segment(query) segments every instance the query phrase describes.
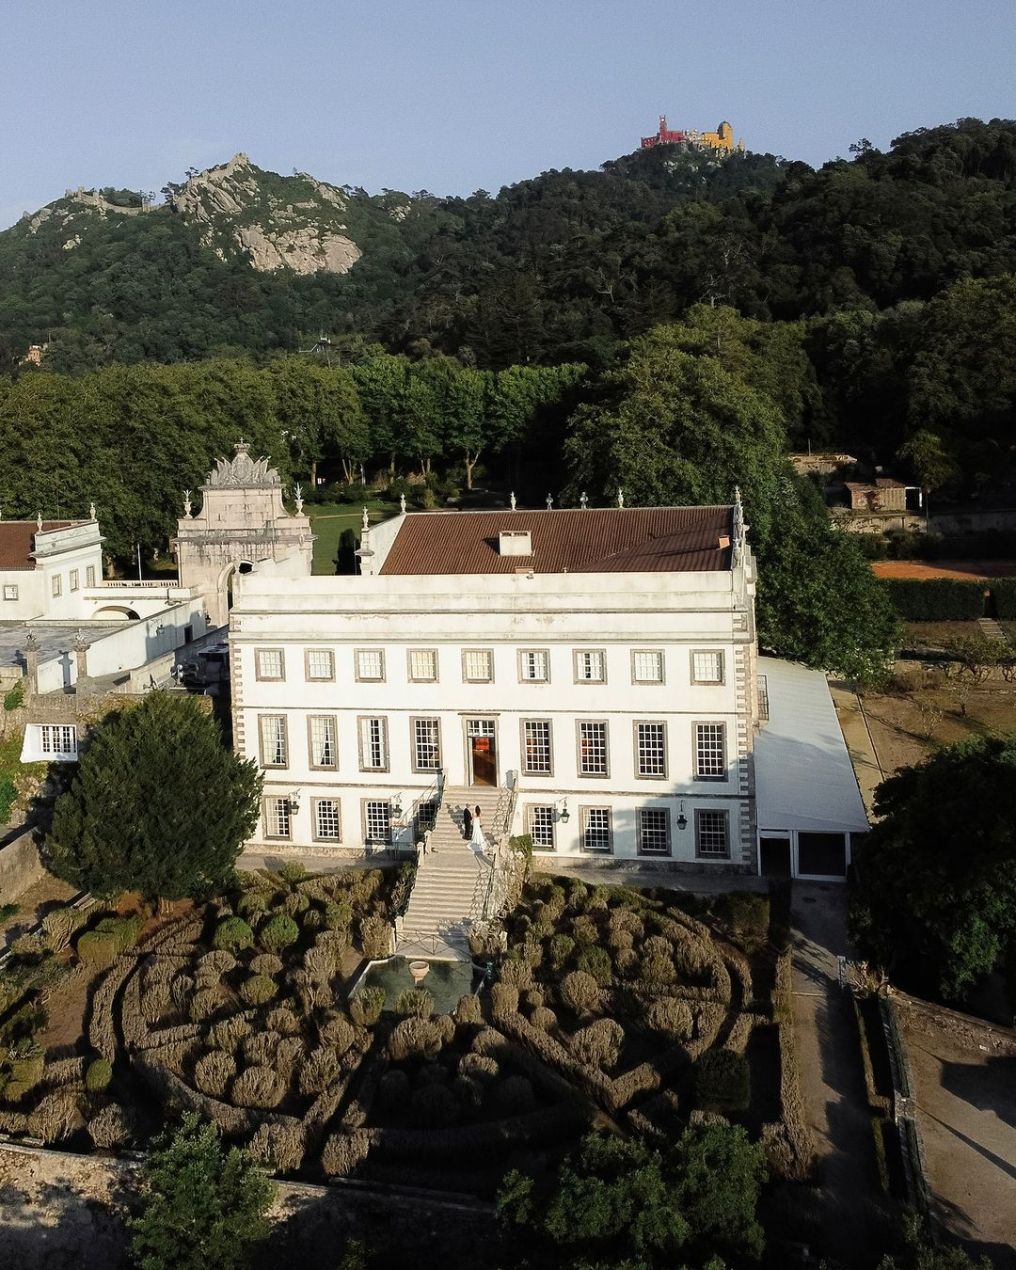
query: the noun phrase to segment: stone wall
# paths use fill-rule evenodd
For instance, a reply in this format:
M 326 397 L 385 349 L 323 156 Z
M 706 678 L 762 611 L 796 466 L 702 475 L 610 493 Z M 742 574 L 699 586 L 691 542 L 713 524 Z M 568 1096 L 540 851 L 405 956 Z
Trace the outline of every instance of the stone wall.
M 15 900 L 31 886 L 40 880 L 45 874 L 34 839 L 34 829 L 27 828 L 0 848 L 0 896 L 5 903 Z

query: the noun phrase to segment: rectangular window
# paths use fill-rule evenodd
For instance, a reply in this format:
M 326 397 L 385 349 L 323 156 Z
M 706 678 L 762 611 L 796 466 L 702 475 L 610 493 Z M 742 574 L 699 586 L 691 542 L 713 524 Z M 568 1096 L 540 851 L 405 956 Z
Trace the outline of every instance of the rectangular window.
M 86 567 L 86 586 L 90 587 L 94 587 L 96 583 L 96 569 L 94 565 L 90 565 Z
M 662 722 L 636 722 L 635 727 L 636 771 L 639 776 L 663 778 L 667 776 L 666 745 L 666 725 Z
M 465 649 L 462 654 L 463 660 L 463 677 L 466 682 L 493 682 L 493 655 L 491 650 L 483 649 Z
M 337 729 L 335 716 L 309 716 L 310 762 L 311 766 L 317 768 L 335 768 L 337 764 Z
M 528 805 L 526 819 L 527 831 L 532 838 L 534 850 L 555 850 L 555 808 L 551 805 Z
M 724 658 L 722 650 L 694 650 L 691 654 L 691 674 L 692 682 L 698 684 L 722 684 L 724 680 Z
M 40 729 L 41 737 L 41 749 L 44 754 L 59 757 L 77 755 L 76 727 L 64 725 L 42 725 Z
M 334 655 L 331 649 L 307 649 L 305 653 L 305 676 L 308 681 L 329 681 L 334 680 Z
M 380 682 L 385 680 L 384 653 L 383 649 L 360 649 L 355 652 L 356 677 L 357 681 L 374 682 Z
M 422 799 L 415 804 L 414 821 L 414 837 L 417 841 L 426 830 L 433 830 L 436 824 L 440 803 L 435 799 Z
M 255 649 L 255 670 L 257 679 L 265 681 L 284 681 L 284 656 L 283 649 Z
M 259 715 L 262 766 L 266 768 L 275 768 L 286 767 L 288 762 L 288 751 L 286 718 L 282 715 Z
M 550 720 L 523 720 L 523 768 L 526 775 L 552 775 L 552 726 Z
M 668 810 L 663 808 L 645 808 L 637 812 L 637 848 L 640 855 L 666 856 L 670 854 L 670 837 L 669 830 L 670 818 Z
M 694 731 L 695 780 L 723 780 L 727 778 L 725 746 L 725 723 L 695 723 Z
M 607 729 L 607 722 L 580 721 L 578 725 L 579 745 L 579 771 L 580 775 L 605 776 L 609 775 Z
M 581 845 L 583 850 L 588 852 L 609 853 L 612 847 L 611 809 L 602 807 L 583 807 L 581 811 Z
M 6 601 L 17 601 L 19 593 L 17 584 L 5 584 L 3 587 L 3 599 Z
M 549 678 L 549 653 L 545 650 L 523 650 L 519 652 L 520 666 L 520 680 L 528 682 L 547 682 Z
M 695 814 L 696 848 L 698 856 L 710 858 L 729 858 L 729 813 L 724 810 L 698 809 Z
M 663 653 L 659 650 L 632 650 L 632 683 L 658 684 L 663 682 Z
M 441 767 L 440 722 L 434 718 L 416 718 L 411 721 L 413 749 L 414 771 L 437 771 Z
M 601 683 L 605 681 L 605 653 L 601 650 L 577 650 L 574 655 L 576 682 L 592 682 Z
M 364 828 L 365 838 L 368 843 L 376 843 L 387 844 L 391 842 L 391 805 L 389 800 L 364 800 Z
M 58 574 L 53 574 L 51 582 L 52 595 L 54 598 L 62 596 L 62 575 Z
M 79 588 L 79 572 L 76 568 L 69 571 L 69 588 L 71 592 L 76 592 Z
M 328 798 L 313 799 L 312 808 L 314 838 L 319 840 L 338 841 L 341 837 L 341 821 L 339 800 Z
M 360 741 L 360 768 L 364 771 L 388 771 L 387 720 L 383 717 L 363 717 L 359 719 Z
M 437 654 L 435 649 L 410 649 L 408 655 L 408 664 L 409 678 L 411 682 L 436 682 L 438 678 L 437 669 Z
M 291 807 L 288 797 L 265 797 L 264 802 L 265 834 L 266 838 L 281 839 L 289 839 L 291 835 Z

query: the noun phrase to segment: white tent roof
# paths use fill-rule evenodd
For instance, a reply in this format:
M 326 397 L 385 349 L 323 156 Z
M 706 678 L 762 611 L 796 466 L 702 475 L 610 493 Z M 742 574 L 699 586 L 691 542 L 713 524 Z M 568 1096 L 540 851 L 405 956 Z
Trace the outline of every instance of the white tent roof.
M 758 827 L 762 833 L 795 830 L 807 832 L 864 832 L 869 828 L 855 775 L 824 674 L 780 659 L 760 657 L 758 674 L 766 676 L 769 704 L 769 721 L 763 723 L 755 741 L 755 760 Z

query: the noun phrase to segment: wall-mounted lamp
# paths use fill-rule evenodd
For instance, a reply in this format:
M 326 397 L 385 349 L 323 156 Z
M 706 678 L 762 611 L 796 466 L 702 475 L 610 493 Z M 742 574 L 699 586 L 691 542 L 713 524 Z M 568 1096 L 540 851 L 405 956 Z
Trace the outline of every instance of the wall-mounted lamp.
M 684 811 L 684 800 L 682 799 L 680 804 L 679 813 L 677 820 L 677 826 L 679 830 L 683 831 L 687 828 L 688 820 Z
M 560 804 L 556 812 L 558 820 L 562 823 L 567 824 L 571 818 L 566 799 L 561 799 Z
M 403 808 L 401 798 L 401 793 L 396 793 L 391 800 L 390 807 L 391 816 L 393 820 L 400 820 L 403 813 Z
M 290 812 L 293 815 L 298 815 L 300 807 L 300 792 L 297 788 L 289 794 L 287 799 Z

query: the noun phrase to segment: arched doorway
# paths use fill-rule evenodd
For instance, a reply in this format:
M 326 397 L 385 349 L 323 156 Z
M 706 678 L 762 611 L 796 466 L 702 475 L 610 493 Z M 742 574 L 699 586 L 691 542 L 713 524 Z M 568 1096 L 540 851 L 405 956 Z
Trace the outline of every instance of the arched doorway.
M 92 616 L 95 620 L 140 621 L 140 615 L 130 607 L 124 606 L 107 605 L 94 612 Z

